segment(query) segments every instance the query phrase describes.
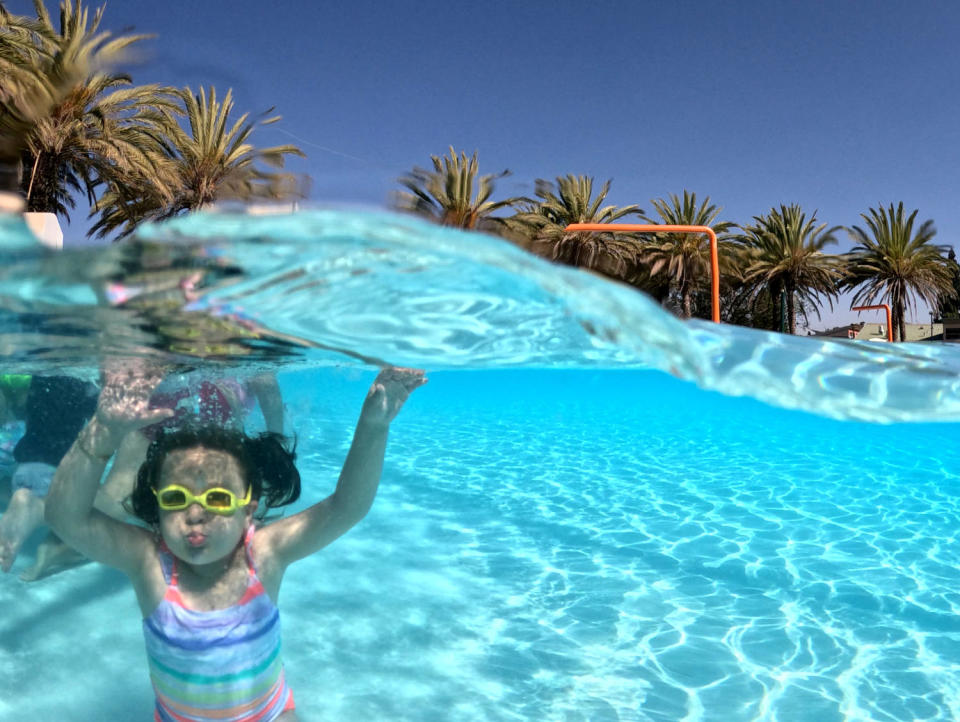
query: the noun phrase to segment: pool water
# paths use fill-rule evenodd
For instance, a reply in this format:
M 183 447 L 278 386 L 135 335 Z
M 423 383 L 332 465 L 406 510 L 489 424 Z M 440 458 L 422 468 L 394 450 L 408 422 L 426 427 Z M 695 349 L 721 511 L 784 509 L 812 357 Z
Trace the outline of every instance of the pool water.
M 292 512 L 332 492 L 373 369 L 341 350 L 427 367 L 431 383 L 416 392 L 393 425 L 380 493 L 368 518 L 335 544 L 290 568 L 281 593 L 285 666 L 302 720 L 817 720 L 950 720 L 960 718 L 960 575 L 955 372 L 960 356 L 924 347 L 881 350 L 681 324 L 639 301 L 642 329 L 620 322 L 619 291 L 591 278 L 576 298 L 537 275 L 553 269 L 509 267 L 510 279 L 477 270 L 490 287 L 449 289 L 398 273 L 347 273 L 322 293 L 341 313 L 332 319 L 303 305 L 296 291 L 264 293 L 263 275 L 249 279 L 262 322 L 324 345 L 275 361 L 291 427 L 297 432 L 304 493 Z M 135 597 L 121 573 L 89 564 L 29 585 L 7 575 L 0 582 L 0 720 L 147 720 L 153 706 Z M 39 268 L 16 295 L 46 335 L 53 321 L 72 324 L 63 338 L 84 339 L 84 327 L 70 315 L 84 300 L 64 290 L 56 309 L 30 302 L 60 271 Z M 53 367 L 39 340 L 20 336 L 9 365 Z M 90 354 L 78 344 L 70 363 L 90 370 Z M 301 268 L 330 274 L 320 252 Z M 437 253 L 437 237 L 413 228 L 431 243 L 417 254 Z M 396 310 L 414 288 L 421 288 L 418 303 Z M 33 546 L 27 546 L 14 571 L 30 564 Z M 282 246 L 274 261 L 291 272 Z

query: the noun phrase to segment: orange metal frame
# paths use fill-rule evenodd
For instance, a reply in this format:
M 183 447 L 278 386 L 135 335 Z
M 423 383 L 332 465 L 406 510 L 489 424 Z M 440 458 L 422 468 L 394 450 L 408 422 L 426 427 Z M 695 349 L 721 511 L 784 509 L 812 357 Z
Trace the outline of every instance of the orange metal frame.
M 856 311 L 871 310 L 884 309 L 886 314 L 887 328 L 887 338 L 888 342 L 893 342 L 893 336 L 891 320 L 891 310 L 889 304 L 880 304 L 876 305 L 870 305 L 851 307 L 851 310 Z
M 712 319 L 715 323 L 720 323 L 719 280 L 718 247 L 716 234 L 711 227 L 703 226 L 644 224 L 611 224 L 580 223 L 568 225 L 565 230 L 570 232 L 581 231 L 597 232 L 602 231 L 609 232 L 676 233 L 706 234 L 710 237 L 711 251 L 711 268 L 712 272 L 711 283 Z

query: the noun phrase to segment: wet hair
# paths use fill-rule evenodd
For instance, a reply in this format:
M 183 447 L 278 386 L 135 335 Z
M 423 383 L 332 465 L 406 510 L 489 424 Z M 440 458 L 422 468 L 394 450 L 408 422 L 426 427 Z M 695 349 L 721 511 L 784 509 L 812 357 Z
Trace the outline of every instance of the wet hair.
M 251 487 L 251 499 L 261 501 L 257 515 L 265 514 L 267 509 L 279 507 L 296 501 L 300 494 L 300 476 L 295 464 L 295 448 L 284 436 L 274 433 L 265 433 L 250 438 L 240 431 L 214 426 L 192 426 L 161 432 L 148 448 L 146 459 L 139 469 L 135 486 L 130 499 L 130 506 L 135 516 L 150 525 L 159 524 L 159 507 L 154 493 L 166 456 L 173 451 L 198 447 L 225 452 L 237 459 L 247 485 Z

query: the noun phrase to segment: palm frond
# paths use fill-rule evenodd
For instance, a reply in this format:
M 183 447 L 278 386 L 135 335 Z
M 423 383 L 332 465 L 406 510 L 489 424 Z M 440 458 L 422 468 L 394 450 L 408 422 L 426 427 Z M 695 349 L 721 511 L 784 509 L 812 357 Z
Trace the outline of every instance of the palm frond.
M 148 124 L 139 130 L 139 139 L 149 151 L 140 170 L 114 177 L 91 215 L 100 216 L 90 232 L 98 236 L 116 233 L 122 236 L 131 233 L 143 220 L 161 220 L 185 212 L 198 210 L 218 201 L 233 200 L 245 202 L 260 200 L 281 201 L 301 198 L 306 195 L 306 179 L 295 174 L 271 171 L 261 167 L 282 168 L 288 155 L 305 156 L 300 149 L 290 144 L 258 149 L 249 141 L 257 125 L 245 113 L 231 122 L 234 103 L 231 89 L 219 101 L 215 87 L 194 92 L 188 87 L 173 92 L 176 103 L 155 106 Z M 277 118 L 267 118 L 265 122 L 274 122 Z
M 854 245 L 848 256 L 848 272 L 843 282 L 844 288 L 854 291 L 853 299 L 856 304 L 890 303 L 895 333 L 902 338 L 907 310 L 916 311 L 918 299 L 935 308 L 956 297 L 957 289 L 953 286 L 954 274 L 947 257 L 949 248 L 932 243 L 936 233 L 932 220 L 926 220 L 915 229 L 918 208 L 906 216 L 902 201 L 895 208 L 892 202 L 888 207 L 871 208 L 862 215 L 866 228 L 855 225 L 847 229 Z
M 477 151 L 469 159 L 464 151 L 458 154 L 451 145 L 448 156 L 431 156 L 432 170 L 416 167 L 397 181 L 408 190 L 395 193 L 394 204 L 398 209 L 426 217 L 442 225 L 471 229 L 492 229 L 506 222 L 504 218 L 494 215 L 498 211 L 513 207 L 523 199 L 516 198 L 491 201 L 496 181 L 509 175 L 508 169 L 496 174 L 480 175 Z
M 508 227 L 518 236 L 526 239 L 525 243 L 531 250 L 552 260 L 570 265 L 589 268 L 630 283 L 644 274 L 639 255 L 642 244 L 636 234 L 567 232 L 565 227 L 574 223 L 611 223 L 625 217 L 642 213 L 638 205 L 622 206 L 604 205 L 612 182 L 606 181 L 595 195 L 593 177 L 576 175 L 559 176 L 553 182 L 538 178 L 535 183 L 535 198 L 517 198 L 515 214 L 507 220 Z
M 845 273 L 841 257 L 823 252 L 826 246 L 835 243 L 838 226 L 828 228 L 826 223 L 817 224 L 815 211 L 808 220 L 800 205 L 793 204 L 772 208 L 768 214 L 754 217 L 754 223 L 743 227 L 743 233 L 737 238 L 740 272 L 743 281 L 755 295 L 764 289 L 774 297 L 785 294 L 788 313 L 789 333 L 795 333 L 797 311 L 809 307 L 819 316 L 819 305 L 825 300 L 831 307 L 837 297 L 840 283 Z
M 651 275 L 662 276 L 664 281 L 679 298 L 682 317 L 687 318 L 693 316 L 692 304 L 695 294 L 706 286 L 711 274 L 709 235 L 701 234 L 657 233 L 643 251 L 643 260 L 649 265 Z M 711 228 L 718 237 L 718 253 L 725 261 L 730 254 L 731 246 L 725 235 L 734 224 L 728 221 L 717 221 L 721 208 L 711 203 L 708 196 L 698 205 L 696 194 L 685 189 L 682 199 L 675 194 L 651 201 L 658 217 L 643 215 L 644 220 L 651 224 L 707 226 Z

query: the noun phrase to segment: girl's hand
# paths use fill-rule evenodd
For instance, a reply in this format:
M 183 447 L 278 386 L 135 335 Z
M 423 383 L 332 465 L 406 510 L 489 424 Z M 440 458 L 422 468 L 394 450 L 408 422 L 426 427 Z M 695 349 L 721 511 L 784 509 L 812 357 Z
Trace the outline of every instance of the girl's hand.
M 140 359 L 131 360 L 111 359 L 103 364 L 101 371 L 102 388 L 93 422 L 96 428 L 94 435 L 96 446 L 105 451 L 113 451 L 127 433 L 167 419 L 175 413 L 170 409 L 150 409 L 149 402 L 152 392 L 164 377 L 164 369 Z
M 409 396 L 414 390 L 428 382 L 423 370 L 397 367 L 383 368 L 371 386 L 362 408 L 360 423 L 386 428 L 395 417 Z

